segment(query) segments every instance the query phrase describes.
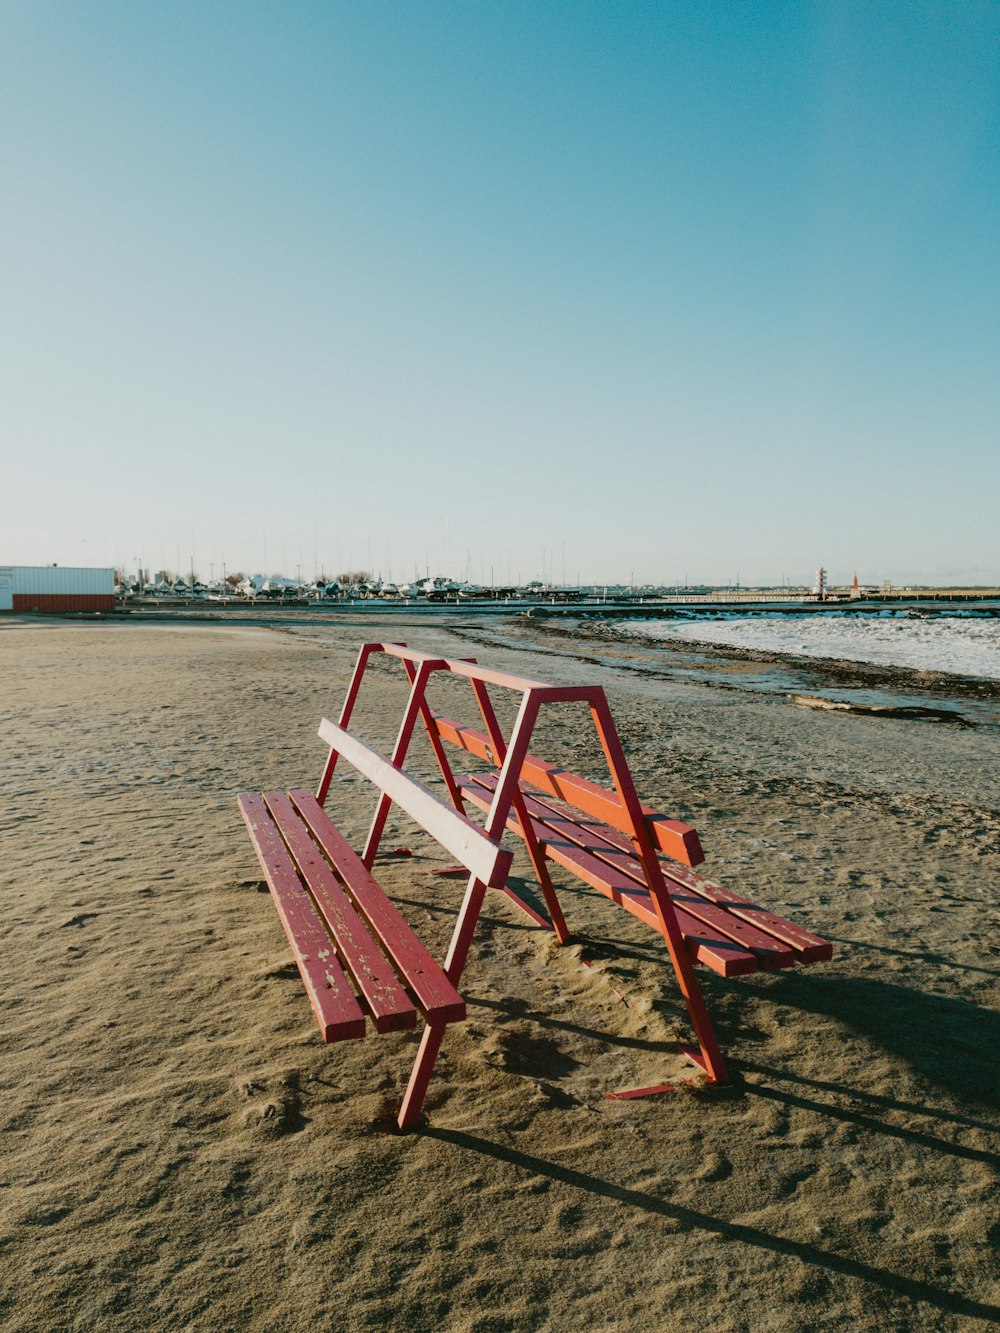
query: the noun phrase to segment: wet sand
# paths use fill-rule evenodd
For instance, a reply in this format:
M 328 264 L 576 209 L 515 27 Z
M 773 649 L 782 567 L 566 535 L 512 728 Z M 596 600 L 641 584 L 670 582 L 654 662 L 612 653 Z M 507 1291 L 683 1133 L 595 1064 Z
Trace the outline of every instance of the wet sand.
M 1000 744 L 995 731 L 798 708 L 781 694 L 719 688 L 623 643 L 531 625 L 385 621 L 367 616 L 279 631 L 199 625 L 15 625 L 0 630 L 4 750 L 0 1194 L 0 1321 L 6 1329 L 567 1329 L 989 1328 L 1000 1319 L 997 1090 L 1000 843 Z M 691 1076 L 676 1044 L 688 1032 L 672 975 L 650 931 L 603 899 L 557 880 L 576 944 L 559 950 L 500 894 L 489 899 L 465 974 L 470 1019 L 449 1029 L 421 1131 L 399 1136 L 390 1127 L 415 1050 L 412 1033 L 323 1047 L 236 808 L 239 789 L 313 784 L 323 761 L 317 719 L 337 712 L 358 642 L 380 636 L 556 681 L 604 683 L 644 800 L 699 827 L 709 875 L 837 942 L 832 963 L 733 981 L 700 974 L 735 1085 L 613 1103 L 602 1092 Z M 415 852 L 380 864 L 378 875 L 429 943 L 443 953 L 463 886 L 419 873 L 445 861 L 401 816 L 387 841 Z M 387 749 L 403 704 L 401 677 L 386 666 L 373 676 L 357 717 L 358 731 Z M 577 713 L 551 720 L 539 750 L 597 778 L 602 758 Z M 350 838 L 363 835 L 372 794 L 343 772 L 328 807 Z

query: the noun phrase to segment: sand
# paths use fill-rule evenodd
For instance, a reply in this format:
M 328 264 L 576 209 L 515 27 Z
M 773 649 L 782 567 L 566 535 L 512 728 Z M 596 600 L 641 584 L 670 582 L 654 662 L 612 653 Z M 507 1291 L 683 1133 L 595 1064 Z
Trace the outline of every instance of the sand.
M 0 633 L 3 754 L 0 1078 L 0 1324 L 7 1330 L 65 1329 L 799 1329 L 973 1329 L 1000 1321 L 996 1176 L 1000 840 L 997 732 L 818 711 L 657 671 L 625 645 L 531 628 L 356 618 L 284 632 L 209 626 L 9 624 Z M 649 930 L 599 897 L 568 886 L 561 899 L 579 943 L 560 951 L 500 894 L 489 898 L 465 976 L 470 1019 L 449 1029 L 421 1131 L 399 1136 L 391 1122 L 415 1050 L 412 1033 L 323 1046 L 235 805 L 239 789 L 313 784 L 323 761 L 317 719 L 337 711 L 358 642 L 387 637 L 557 681 L 605 684 L 644 799 L 700 828 L 709 874 L 837 942 L 831 964 L 731 981 L 700 973 L 723 1046 L 736 1074 L 733 1087 L 612 1103 L 603 1091 L 688 1076 L 676 1042 L 688 1030 L 671 971 Z M 378 874 L 430 945 L 443 952 L 463 885 L 422 874 L 444 858 L 401 816 L 388 839 L 415 855 L 385 859 Z M 403 698 L 396 673 L 374 675 L 356 723 L 375 744 L 390 743 Z M 551 720 L 544 749 L 596 777 L 601 761 L 578 713 Z M 354 840 L 366 826 L 372 795 L 345 773 L 331 794 L 331 813 Z

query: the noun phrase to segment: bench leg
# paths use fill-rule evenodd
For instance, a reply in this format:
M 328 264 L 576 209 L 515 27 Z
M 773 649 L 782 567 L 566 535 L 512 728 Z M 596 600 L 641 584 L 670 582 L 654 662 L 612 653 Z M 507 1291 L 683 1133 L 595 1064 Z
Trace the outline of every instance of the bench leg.
M 711 1083 L 724 1084 L 729 1083 L 729 1075 L 700 986 L 694 972 L 694 965 L 672 912 L 665 911 L 658 894 L 651 894 L 661 919 L 663 935 L 699 1046 L 700 1056 L 688 1051 L 689 1056 L 707 1072 Z
M 542 894 L 550 915 L 551 923 L 560 944 L 565 944 L 569 941 L 570 933 L 559 903 L 552 881 L 544 862 L 544 858 L 540 856 L 538 863 L 534 868 L 538 877 Z
M 407 1129 L 416 1124 L 420 1117 L 426 1093 L 443 1037 L 446 1025 L 427 1025 L 423 1034 L 397 1120 L 400 1129 Z
M 400 1129 L 408 1129 L 419 1120 L 425 1096 L 447 1024 L 428 1024 L 423 1034 L 397 1121 Z M 459 984 L 471 942 L 486 893 L 486 886 L 473 876 L 470 880 L 456 923 L 445 964 L 445 972 L 455 986 Z

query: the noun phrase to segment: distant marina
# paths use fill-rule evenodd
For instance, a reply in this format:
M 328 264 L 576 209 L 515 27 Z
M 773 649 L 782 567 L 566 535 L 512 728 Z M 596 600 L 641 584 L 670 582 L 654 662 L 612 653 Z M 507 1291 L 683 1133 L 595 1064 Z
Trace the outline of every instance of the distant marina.
M 320 610 L 338 609 L 476 611 L 481 613 L 592 616 L 602 618 L 712 617 L 735 612 L 741 615 L 795 615 L 827 612 L 869 614 L 898 609 L 924 615 L 953 613 L 962 609 L 988 615 L 1000 615 L 1000 588 L 896 588 L 887 582 L 879 587 L 827 587 L 824 569 L 819 569 L 814 586 L 753 587 L 694 585 L 557 585 L 536 580 L 520 585 L 482 585 L 435 576 L 400 584 L 360 573 L 327 580 L 322 574 L 309 582 L 280 575 L 230 575 L 204 583 L 195 576 L 153 577 L 141 569 L 132 577 L 120 573 L 114 590 L 119 607 L 126 609 L 273 606 Z
M 575 634 L 608 634 L 648 656 L 653 667 L 669 661 L 671 670 L 695 679 L 705 670 L 714 679 L 713 658 L 720 652 L 740 652 L 760 664 L 728 680 L 729 687 L 808 696 L 822 689 L 825 706 L 914 711 L 913 689 L 943 717 L 994 728 L 999 724 L 994 683 L 1000 680 L 1000 590 L 983 588 L 890 588 L 806 589 L 769 588 L 569 587 L 533 583 L 517 588 L 483 588 L 431 579 L 423 589 L 369 582 L 346 586 L 302 585 L 273 579 L 245 582 L 241 591 L 224 595 L 173 588 L 155 595 L 134 590 L 119 601 L 122 613 L 141 619 L 216 621 L 263 626 L 370 624 L 374 636 L 381 621 L 492 621 L 501 640 L 532 625 Z M 856 672 L 903 671 L 905 679 L 856 676 Z M 962 677 L 975 697 L 954 696 Z M 838 663 L 844 679 L 828 678 Z M 912 673 L 927 673 L 924 684 Z
M 400 585 L 358 571 L 307 582 L 278 575 L 230 573 L 202 584 L 192 567 L 189 579 L 165 570 L 154 576 L 139 566 L 131 577 L 120 569 L 91 570 L 54 566 L 0 568 L 0 609 L 23 614 L 93 614 L 139 620 L 212 621 L 268 626 L 307 621 L 312 624 L 436 618 L 486 618 L 584 631 L 587 625 L 655 646 L 683 642 L 755 653 L 815 658 L 1000 681 L 1000 588 L 863 586 L 831 587 L 821 566 L 812 587 L 558 585 L 535 580 L 523 585 L 487 586 L 435 576 Z

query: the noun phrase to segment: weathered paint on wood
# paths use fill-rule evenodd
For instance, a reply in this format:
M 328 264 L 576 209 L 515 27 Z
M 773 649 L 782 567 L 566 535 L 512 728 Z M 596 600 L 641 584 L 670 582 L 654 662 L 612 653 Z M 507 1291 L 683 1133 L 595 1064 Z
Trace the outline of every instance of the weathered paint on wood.
M 355 905 L 377 936 L 428 1021 L 447 1023 L 465 1019 L 466 1009 L 464 1000 L 397 908 L 385 894 L 310 791 L 296 788 L 289 793 L 289 798 L 351 896 Z
M 796 953 L 772 934 L 727 911 L 724 907 L 671 879 L 669 867 L 664 865 L 663 872 L 670 897 L 677 907 L 712 930 L 736 942 L 756 956 L 761 967 L 770 970 L 793 966 L 796 961 Z M 558 838 L 563 838 L 602 861 L 619 870 L 641 888 L 645 888 L 643 870 L 626 838 L 591 821 L 578 821 L 565 806 L 561 811 L 534 797 L 526 797 L 527 806 L 532 815 Z M 494 780 L 488 775 L 481 783 L 489 789 Z
M 832 944 L 735 893 L 671 862 L 660 865 L 672 901 L 684 912 L 746 947 L 757 957 L 760 966 L 766 970 L 827 960 L 832 957 Z M 642 888 L 644 876 L 628 839 L 608 827 L 576 815 L 572 807 L 529 796 L 525 799 L 541 830 L 547 827 L 557 839 L 563 839 L 616 867 Z M 471 780 L 489 793 L 496 781 L 491 773 L 460 780 L 463 788 Z
M 709 902 L 724 907 L 727 912 L 755 927 L 791 949 L 798 963 L 807 964 L 831 960 L 833 950 L 832 943 L 806 930 L 800 926 L 683 866 L 672 862 L 662 864 L 661 869 L 665 879 L 685 888 Z M 631 844 L 625 837 L 606 827 L 600 827 L 596 830 L 602 839 L 616 847 L 631 852 Z M 552 805 L 548 800 L 542 804 Z
M 326 1043 L 365 1036 L 365 1017 L 337 960 L 332 942 L 326 931 L 260 796 L 246 792 L 237 799 L 259 862 L 283 926 L 320 1030 Z
M 628 832 L 631 826 L 628 814 L 615 793 L 545 761 L 528 755 L 521 770 L 521 781 L 559 799 L 621 831 Z M 694 828 L 643 806 L 642 813 L 655 844 L 663 853 L 687 866 L 699 865 L 704 858 L 697 832 Z M 486 734 L 436 714 L 434 719 L 439 735 L 445 740 L 490 763 L 496 763 L 494 751 Z
M 416 1011 L 387 957 L 381 951 L 285 794 L 274 790 L 263 794 L 265 803 L 336 944 L 340 961 L 353 979 L 371 1014 L 377 1031 L 382 1032 L 410 1028 L 416 1025 Z
M 513 854 L 489 838 L 479 825 L 458 812 L 423 783 L 393 765 L 391 761 L 330 720 L 323 718 L 319 730 L 320 737 L 409 814 L 451 854 L 489 887 L 498 887 L 505 882 Z
M 643 921 L 653 929 L 659 931 L 659 921 L 647 889 L 616 867 L 600 860 L 536 819 L 530 818 L 531 829 L 549 858 Z M 676 916 L 689 953 L 698 962 L 725 977 L 752 973 L 758 969 L 758 961 L 753 953 L 676 907 Z M 463 793 L 482 808 L 488 808 L 490 797 L 488 790 L 475 782 L 461 783 Z M 507 826 L 514 832 L 521 832 L 515 820 L 510 818 Z

